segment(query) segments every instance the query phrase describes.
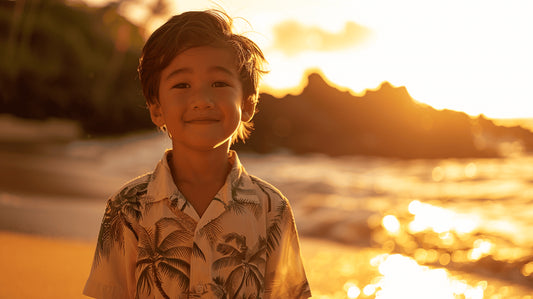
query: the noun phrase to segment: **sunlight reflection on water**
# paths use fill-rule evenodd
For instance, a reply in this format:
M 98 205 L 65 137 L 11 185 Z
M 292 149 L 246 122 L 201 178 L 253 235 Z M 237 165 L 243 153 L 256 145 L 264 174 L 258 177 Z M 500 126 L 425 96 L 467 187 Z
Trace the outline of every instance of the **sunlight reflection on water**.
M 379 271 L 382 275 L 375 285 L 375 298 L 385 299 L 402 298 L 422 299 L 431 298 L 453 299 L 463 294 L 464 298 L 479 299 L 483 298 L 484 290 L 482 286 L 471 286 L 464 281 L 460 281 L 453 279 L 445 269 L 431 269 L 428 267 L 419 265 L 414 259 L 398 254 L 384 254 L 376 257 L 370 262 L 374 267 L 378 267 Z M 373 294 L 366 294 L 367 296 Z
M 366 261 L 373 260 L 378 256 L 380 262 L 374 273 L 359 263 L 356 258 L 344 261 L 338 257 L 338 266 L 332 266 L 326 256 L 313 257 L 324 260 L 311 269 L 312 274 L 320 276 L 319 283 L 330 277 L 314 274 L 329 267 L 345 280 L 335 291 L 330 289 L 323 283 L 314 294 L 316 298 L 478 298 L 493 299 L 504 298 L 531 299 L 533 276 L 532 248 L 533 210 L 529 208 L 533 197 L 533 168 L 533 156 L 528 156 L 505 159 L 458 159 L 401 161 L 375 158 L 331 158 L 319 155 L 302 157 L 273 155 L 267 165 L 260 162 L 252 171 L 272 182 L 291 198 L 299 228 L 303 234 L 381 250 Z

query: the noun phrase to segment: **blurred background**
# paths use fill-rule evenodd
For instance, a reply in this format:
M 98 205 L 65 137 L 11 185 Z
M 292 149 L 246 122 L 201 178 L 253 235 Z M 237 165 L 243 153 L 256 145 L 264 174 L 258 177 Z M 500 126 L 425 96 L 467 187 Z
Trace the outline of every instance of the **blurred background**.
M 164 134 L 157 132 L 150 121 L 136 71 L 141 48 L 150 33 L 172 15 L 189 10 L 222 9 L 235 18 L 235 29 L 258 43 L 268 59 L 270 73 L 264 77 L 254 132 L 248 142 L 234 146 L 248 171 L 274 184 L 288 197 L 294 210 L 313 298 L 533 298 L 533 89 L 529 88 L 533 75 L 533 7 L 527 0 L 497 1 L 336 0 L 254 1 L 87 0 L 81 1 L 37 0 L 15 1 L 0 0 L 0 263 L 5 270 L 0 273 L 0 298 L 83 298 L 81 291 L 88 275 L 105 200 L 128 180 L 151 170 L 171 143 Z

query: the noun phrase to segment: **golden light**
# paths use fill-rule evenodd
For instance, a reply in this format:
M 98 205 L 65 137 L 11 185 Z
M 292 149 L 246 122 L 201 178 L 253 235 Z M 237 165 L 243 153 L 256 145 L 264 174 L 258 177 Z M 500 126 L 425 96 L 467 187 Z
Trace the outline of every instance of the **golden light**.
M 359 288 L 355 283 L 351 282 L 347 282 L 344 286 L 344 290 L 345 290 L 348 297 L 349 298 L 353 299 L 359 297 L 359 296 L 361 292 Z
M 437 167 L 435 167 L 432 172 L 432 177 L 433 181 L 438 182 L 442 181 L 444 179 L 444 175 L 445 175 L 444 171 L 441 166 L 440 168 L 439 166 Z
M 363 289 L 363 294 L 366 296 L 370 296 L 376 292 L 377 288 L 377 286 L 373 284 L 368 284 L 370 285 L 366 285 Z
M 469 259 L 472 260 L 478 260 L 484 256 L 488 255 L 491 252 L 493 245 L 490 241 L 479 239 L 478 239 L 474 242 L 474 246 L 469 252 Z
M 466 177 L 471 178 L 475 177 L 477 173 L 477 167 L 475 163 L 469 163 L 465 168 L 465 175 Z
M 447 209 L 431 205 L 432 204 L 423 203 L 417 200 L 413 200 L 408 207 L 409 212 L 415 216 L 414 220 L 409 225 L 409 229 L 411 233 L 415 233 L 427 230 L 431 230 L 439 234 L 454 231 L 461 234 L 469 233 L 475 230 L 479 224 L 479 220 L 472 215 L 467 215 L 459 214 Z
M 531 117 L 531 109 L 521 108 L 529 106 L 532 92 L 528 87 L 531 76 L 533 44 L 525 36 L 529 36 L 533 23 L 530 13 L 528 0 L 506 2 L 496 1 L 448 1 L 437 3 L 422 0 L 404 1 L 389 0 L 377 1 L 360 1 L 340 0 L 331 2 L 296 0 L 249 1 L 241 0 L 213 1 L 207 0 L 184 0 L 177 3 L 170 1 L 169 14 L 192 10 L 221 9 L 237 19 L 235 24 L 246 23 L 242 30 L 237 26 L 238 32 L 253 34 L 252 38 L 263 49 L 273 71 L 265 77 L 265 88 L 286 91 L 298 87 L 307 69 L 318 68 L 332 81 L 357 93 L 379 86 L 381 82 L 387 81 L 396 86 L 406 86 L 413 98 L 439 109 L 449 109 L 463 111 L 469 114 L 503 118 Z M 142 5 L 135 1 L 123 5 L 122 13 L 136 24 L 145 24 L 152 0 Z M 91 5 L 102 6 L 109 0 L 83 0 Z M 293 24 L 297 30 L 275 30 L 283 24 Z M 286 48 L 297 48 L 289 52 Z M 281 46 L 278 41 L 286 41 Z
M 522 267 L 521 272 L 523 276 L 529 276 L 533 274 L 533 262 L 529 262 Z
M 447 270 L 439 268 L 431 268 L 419 265 L 416 261 L 409 257 L 398 254 L 389 255 L 386 254 L 375 257 L 371 262 L 377 266 L 379 271 L 382 275 L 375 284 L 369 284 L 363 288 L 363 293 L 367 296 L 374 294 L 376 299 L 395 299 L 399 298 L 420 299 L 424 298 L 449 299 L 459 298 L 478 299 L 482 299 L 486 286 L 480 285 L 472 286 L 462 280 L 457 280 L 451 277 Z
M 393 215 L 386 215 L 383 219 L 382 221 L 382 225 L 386 230 L 392 234 L 397 234 L 400 230 L 400 223 L 397 218 Z

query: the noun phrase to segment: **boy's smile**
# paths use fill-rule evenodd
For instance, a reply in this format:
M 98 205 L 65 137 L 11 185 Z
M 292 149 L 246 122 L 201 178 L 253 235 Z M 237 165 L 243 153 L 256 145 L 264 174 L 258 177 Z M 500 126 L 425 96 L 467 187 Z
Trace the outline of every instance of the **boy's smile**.
M 161 73 L 158 104 L 150 105 L 150 111 L 153 122 L 158 126 L 165 125 L 172 139 L 174 150 L 183 147 L 199 150 L 207 150 L 216 148 L 223 145 L 229 150 L 231 138 L 239 126 L 241 121 L 249 120 L 253 115 L 254 107 L 244 104 L 242 85 L 232 52 L 226 48 L 217 48 L 209 46 L 201 46 L 188 49 L 176 56 L 171 62 Z

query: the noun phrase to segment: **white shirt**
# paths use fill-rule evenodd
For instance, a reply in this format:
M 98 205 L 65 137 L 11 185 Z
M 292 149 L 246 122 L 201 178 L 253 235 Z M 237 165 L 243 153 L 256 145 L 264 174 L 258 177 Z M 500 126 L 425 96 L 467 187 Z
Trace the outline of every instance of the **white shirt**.
M 229 159 L 233 166 L 224 184 L 201 217 L 174 184 L 168 163 L 168 156 L 173 152 L 167 151 L 153 172 L 140 177 L 128 183 L 108 201 L 99 236 L 91 273 L 84 290 L 85 295 L 98 298 L 306 298 L 311 296 L 310 290 L 300 256 L 299 242 L 293 215 L 288 201 L 278 190 L 269 184 L 246 173 L 235 152 L 231 151 Z

